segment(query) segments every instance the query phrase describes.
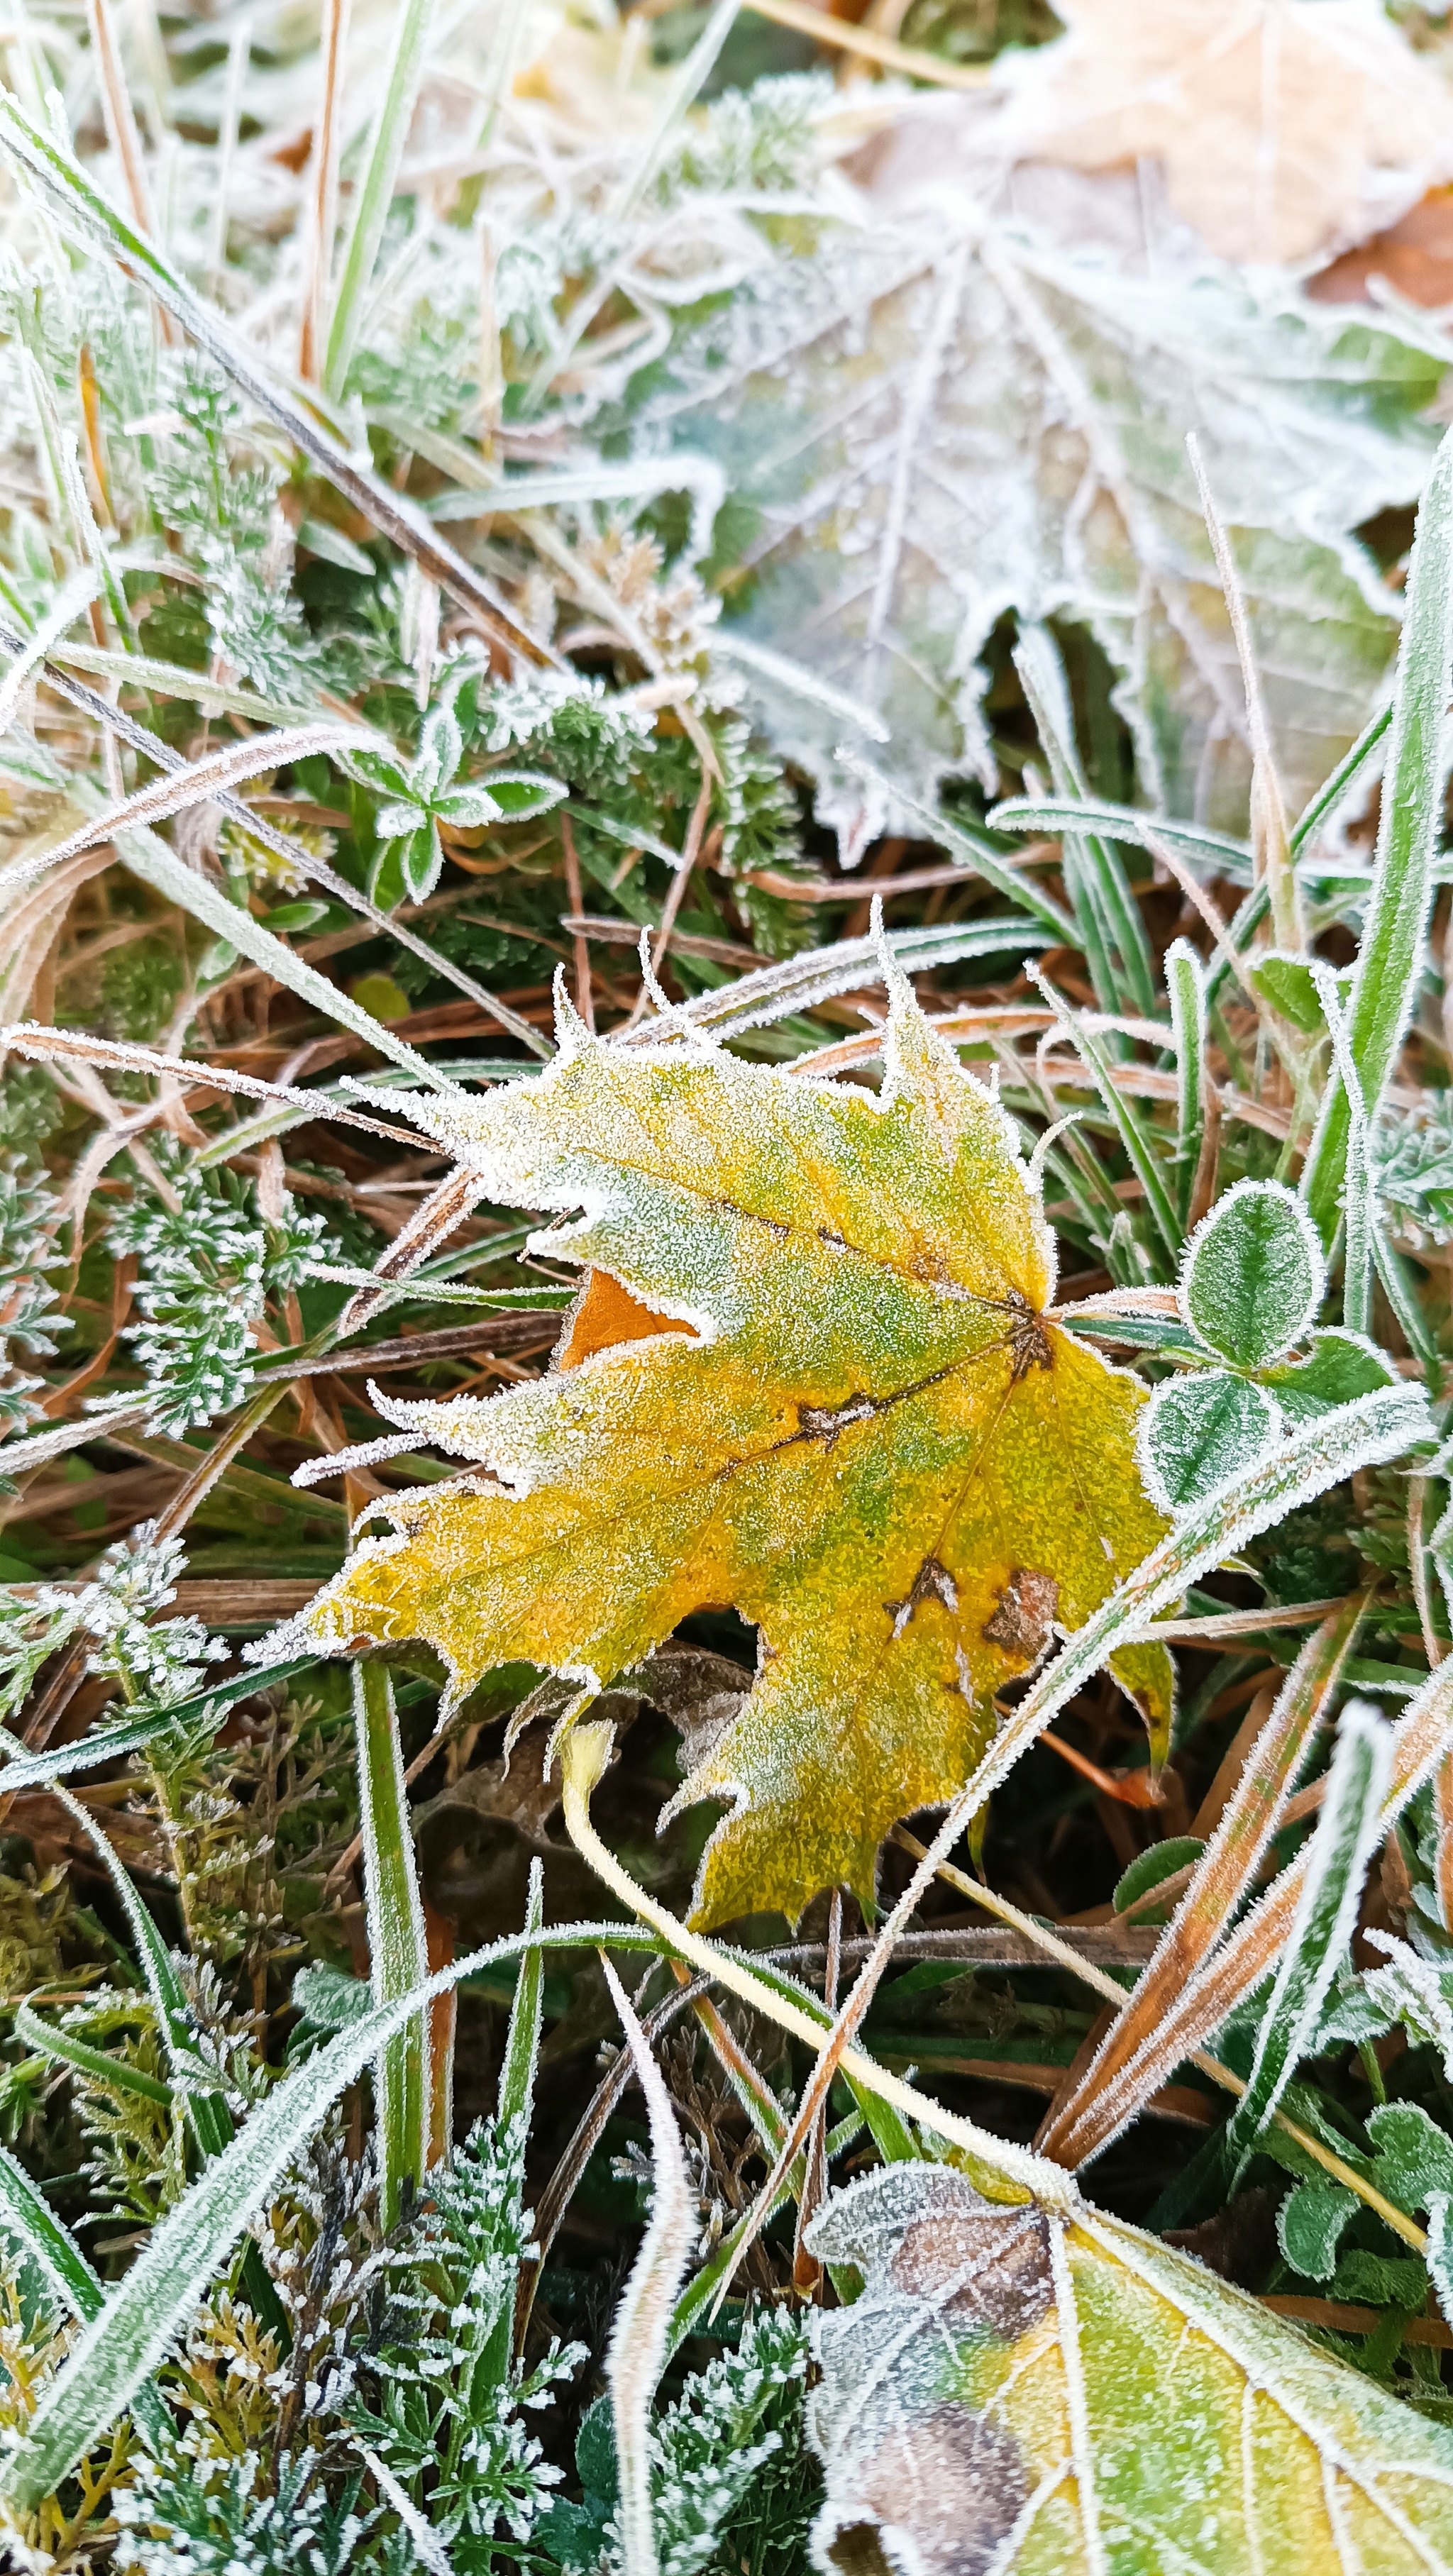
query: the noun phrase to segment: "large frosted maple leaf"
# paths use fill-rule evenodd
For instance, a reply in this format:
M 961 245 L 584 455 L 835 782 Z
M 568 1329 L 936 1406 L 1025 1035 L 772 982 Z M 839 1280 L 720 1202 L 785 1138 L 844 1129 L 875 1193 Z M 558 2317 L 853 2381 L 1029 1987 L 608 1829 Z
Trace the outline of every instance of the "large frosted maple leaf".
M 319 1645 L 426 1638 L 448 1662 L 457 1694 L 511 1660 L 609 1683 L 705 1606 L 733 1605 L 760 1629 L 759 1673 L 741 1712 L 680 1793 L 732 1802 L 704 1859 L 697 1914 L 708 1923 L 774 1905 L 795 1916 L 816 1890 L 839 1883 L 870 1897 L 879 1842 L 897 1817 L 948 1800 L 995 1729 L 994 1694 L 1085 1618 L 1164 1532 L 1133 1457 L 1141 1388 L 1049 1320 L 1055 1246 L 1008 1117 L 937 1036 L 900 980 L 893 1000 L 883 1094 L 745 1063 L 701 1042 L 621 1048 L 563 1018 L 561 1053 L 543 1074 L 477 1098 L 415 1095 L 412 1113 L 502 1202 L 583 1215 L 543 1237 L 550 1255 L 587 1266 L 587 1285 L 549 1374 L 492 1397 L 390 1405 L 389 1415 L 489 1473 L 389 1500 L 392 1535 L 367 1541 L 304 1618 Z M 1140 1646 L 1115 1666 L 1164 1749 L 1172 1676 L 1164 1647 Z

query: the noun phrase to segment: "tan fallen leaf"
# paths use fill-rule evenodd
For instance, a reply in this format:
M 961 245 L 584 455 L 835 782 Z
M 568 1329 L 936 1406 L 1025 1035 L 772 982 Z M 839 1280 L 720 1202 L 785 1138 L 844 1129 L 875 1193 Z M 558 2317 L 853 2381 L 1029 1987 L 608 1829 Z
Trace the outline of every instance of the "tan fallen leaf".
M 1115 0 L 1066 0 L 1067 35 L 1018 65 L 1011 121 L 1019 154 L 1096 171 L 1152 159 L 1163 163 L 1170 204 L 1221 257 L 1293 263 L 1345 246 L 1392 221 L 1448 170 L 1453 127 L 1444 81 L 1408 45 L 1374 0 Z

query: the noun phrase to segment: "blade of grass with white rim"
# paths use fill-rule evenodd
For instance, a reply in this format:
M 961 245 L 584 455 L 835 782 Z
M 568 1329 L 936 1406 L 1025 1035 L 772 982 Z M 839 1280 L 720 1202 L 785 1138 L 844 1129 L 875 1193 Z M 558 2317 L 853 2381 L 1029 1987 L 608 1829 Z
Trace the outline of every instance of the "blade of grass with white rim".
M 89 2324 L 105 2306 L 107 2289 L 62 2221 L 51 2211 L 28 2174 L 6 2147 L 0 2144 L 0 2230 L 19 2254 L 36 2266 L 59 2305 Z M 137 2388 L 132 2400 L 133 2416 L 153 2450 L 158 2450 L 172 2429 L 159 2389 L 149 2382 Z
M 0 148 L 24 172 L 63 231 L 116 260 L 151 293 L 217 365 L 362 514 L 457 601 L 487 619 L 532 663 L 557 659 L 523 628 L 491 583 L 441 538 L 418 505 L 392 489 L 292 394 L 274 381 L 262 359 L 215 309 L 205 304 L 157 250 L 40 128 L 31 123 L 13 94 L 0 88 Z
M 11 661 L 0 680 L 0 736 L 5 733 L 13 722 L 23 688 L 33 672 L 64 635 L 70 623 L 92 603 L 100 587 L 100 575 L 93 566 L 88 565 L 62 585 L 47 615 L 30 635 L 19 640 L 19 649 L 10 645 Z M 124 655 L 113 657 L 124 662 Z
M 312 1090 L 278 1084 L 197 1058 L 175 1057 L 130 1041 L 100 1039 L 85 1031 L 58 1030 L 31 1022 L 0 1027 L 0 1050 L 16 1052 L 33 1061 L 71 1060 L 177 1080 L 191 1088 L 212 1089 L 287 1105 L 301 1119 L 323 1119 L 354 1127 L 408 1147 L 420 1143 L 420 1137 L 354 1110 L 327 1088 Z M 252 1139 L 237 1132 L 217 1140 L 210 1159 L 225 1160 Z
M 1225 2148 L 1237 2180 L 1300 2060 L 1312 2049 L 1327 1991 L 1351 1940 L 1368 1865 L 1384 1831 L 1382 1810 L 1391 1769 L 1392 1730 L 1370 1704 L 1351 1699 L 1342 1710 L 1322 1811 L 1308 1850 L 1296 1917 L 1261 2024 L 1247 2087 L 1226 2125 Z
M 1188 1227 L 1206 1132 L 1206 1098 L 1208 1082 L 1205 980 L 1199 956 L 1187 940 L 1177 939 L 1166 952 L 1165 967 L 1177 1068 L 1177 1130 L 1175 1188 L 1176 1214 L 1182 1231 Z
M 1202 827 L 1094 798 L 1036 797 L 1026 796 L 1000 801 L 986 819 L 994 830 L 1060 835 L 1066 831 L 1095 831 L 1106 837 L 1148 849 L 1145 834 L 1150 829 L 1161 839 L 1172 843 L 1187 860 L 1239 884 L 1250 884 L 1251 854 L 1247 844 Z
M 94 1730 L 92 1734 L 36 1751 L 18 1750 L 8 1761 L 0 1761 L 0 1796 L 41 1784 L 47 1785 L 141 1749 L 170 1730 L 194 1731 L 214 1717 L 220 1726 L 228 1706 L 316 1667 L 319 1657 L 308 1654 L 244 1672 L 168 1709 L 143 1711 Z M 94 1424 L 88 1427 L 92 1437 L 100 1436 Z
M 365 299 L 372 282 L 416 102 L 433 15 L 433 0 L 400 0 L 380 97 L 367 144 L 365 165 L 353 195 L 353 215 L 329 328 L 323 372 L 324 388 L 334 398 L 340 397 L 365 319 Z
M 391 1677 L 387 1665 L 372 1655 L 355 1662 L 352 1677 L 363 1849 L 365 1908 L 374 2002 L 381 2007 L 420 1988 L 428 1979 L 427 1942 L 419 1892 Z M 416 2016 L 381 2049 L 375 2072 L 376 2118 L 383 2225 L 393 2226 L 407 2195 L 421 2181 L 427 2153 L 426 2107 L 429 2024 L 426 2014 Z
M 116 681 L 159 696 L 196 702 L 202 711 L 214 709 L 237 714 L 254 723 L 281 726 L 309 722 L 310 711 L 298 703 L 272 698 L 212 680 L 203 672 L 167 660 L 54 641 L 45 647 L 45 657 L 65 668 Z
M 670 1022 L 684 1020 L 722 1039 L 774 1022 L 839 994 L 883 981 L 882 949 L 877 939 L 871 935 L 809 951 L 754 971 L 671 1010 Z M 949 923 L 886 933 L 887 946 L 900 969 L 909 974 L 938 965 L 998 954 L 1026 955 L 1029 950 L 1055 944 L 1053 935 L 1029 919 Z M 658 1043 L 663 1032 L 660 1017 L 654 1017 L 615 1038 L 622 1045 Z
M 166 2081 L 90 2045 L 73 2032 L 47 2022 L 26 2002 L 14 2007 L 13 2026 L 16 2037 L 27 2050 L 70 2067 L 121 2096 L 129 2095 L 171 2112 L 176 2100 L 173 2087 Z
M 1067 832 L 1062 839 L 1062 869 L 1082 933 L 1083 949 L 1097 995 L 1107 1013 L 1127 1008 L 1149 1015 L 1155 1010 L 1157 997 L 1154 972 L 1144 924 L 1113 842 L 1090 832 Z M 1075 753 L 1072 708 L 1059 653 L 1046 629 L 1032 625 L 1024 629 L 1013 657 L 1058 793 L 1084 801 L 1087 787 Z
M 689 2257 L 697 2220 L 672 2103 L 629 2000 L 610 1961 L 602 1959 L 605 1977 L 624 2029 L 646 2105 L 652 2150 L 653 2190 L 651 2216 L 614 2319 L 607 2361 L 619 2481 L 619 2532 L 623 2576 L 659 2576 L 651 2496 L 651 2404 L 668 2355 L 673 2313 Z
M 545 1058 L 551 1051 L 531 1025 L 393 916 L 378 907 L 306 845 L 278 831 L 271 821 L 227 788 L 216 793 L 216 805 L 248 835 L 304 877 L 376 927 L 475 1002 L 535 1055 Z M 123 740 L 168 775 L 186 767 L 181 755 L 105 698 L 67 675 L 53 658 L 46 663 L 46 685 Z M 0 646 L 13 650 L 19 640 L 0 623 Z M 45 865 L 53 864 L 53 854 L 45 854 Z
M 335 719 L 252 737 L 176 769 L 122 799 L 102 808 L 87 822 L 48 848 L 11 862 L 4 872 L 7 884 L 18 885 L 131 828 L 155 824 L 202 803 L 218 800 L 229 789 L 295 761 L 345 748 L 369 750 L 393 758 L 392 746 L 370 729 Z
M 891 807 L 901 807 L 925 828 L 922 836 L 962 858 L 966 874 L 976 874 L 1002 896 L 1025 909 L 1060 942 L 1078 951 L 1078 928 L 1071 914 L 1039 889 L 1031 877 L 994 849 L 989 840 L 928 805 L 900 780 L 879 770 L 849 746 L 840 745 L 835 756 L 848 772 L 879 791 Z
M 1289 832 L 1288 846 L 1294 859 L 1345 799 L 1359 779 L 1367 775 L 1379 747 L 1390 729 L 1393 709 L 1390 701 L 1372 719 L 1304 808 Z
M 410 1073 L 415 1081 L 432 1090 L 455 1090 L 459 1087 L 345 992 L 317 972 L 252 915 L 233 903 L 207 878 L 185 866 L 165 842 L 148 830 L 130 830 L 117 835 L 117 853 L 127 869 L 236 948 L 264 973 Z
M 17 2514 L 30 2511 L 58 2485 L 114 2416 L 130 2404 L 200 2300 L 210 2280 L 331 2104 L 363 2072 L 384 2045 L 437 1995 L 530 1946 L 523 1932 L 485 1945 L 438 1973 L 416 1992 L 384 2007 L 374 2007 L 277 2084 L 251 2115 L 228 2150 L 210 2163 L 159 2225 L 44 2394 L 25 2438 L 0 2466 L 0 2492 Z M 550 1947 L 599 1946 L 656 1952 L 661 1943 L 635 1926 L 599 1922 L 544 1929 L 533 1938 Z
M 205 2161 L 223 2152 L 234 2140 L 234 2121 L 224 2093 L 195 2081 L 197 2029 L 176 1963 L 112 1845 L 88 1810 L 56 1780 L 51 1791 L 92 1843 L 117 1893 L 136 1949 L 183 2116 L 198 2155 Z M 265 2330 L 271 2330 L 284 2354 L 292 2347 L 288 2318 L 254 2240 L 248 2240 L 242 2259 L 242 2283 L 247 2300 Z
M 1422 1362 L 1434 1391 L 1441 1384 L 1441 1359 L 1419 1303 L 1409 1288 L 1401 1257 L 1389 1237 L 1378 1200 L 1373 1143 L 1363 1104 L 1361 1075 L 1351 1054 L 1347 1013 L 1343 1010 L 1335 976 L 1325 961 L 1313 958 L 1309 966 L 1333 1044 L 1334 1062 L 1343 1084 L 1348 1111 L 1347 1155 L 1342 1196 L 1344 1219 L 1344 1319 L 1349 1329 L 1367 1332 L 1370 1328 L 1372 1275 L 1374 1268 L 1411 1352 Z
M 1415 1004 L 1433 891 L 1449 753 L 1447 713 L 1453 682 L 1453 437 L 1446 433 L 1421 500 L 1409 567 L 1373 878 L 1347 1019 L 1347 1042 L 1359 1075 L 1367 1121 L 1373 1128 Z M 1351 1118 L 1345 1085 L 1335 1072 L 1328 1082 L 1303 1181 L 1303 1197 L 1326 1246 L 1337 1229 Z
M 1146 1203 L 1173 1277 L 1179 1256 L 1183 1232 L 1164 1181 L 1155 1147 L 1161 1140 L 1142 1122 L 1130 1101 L 1115 1082 L 1109 1063 L 1097 1041 L 1083 1026 L 1080 1018 L 1034 964 L 1026 961 L 1025 971 L 1062 1021 L 1067 1037 L 1089 1073 L 1119 1133 L 1124 1148 L 1141 1183 Z

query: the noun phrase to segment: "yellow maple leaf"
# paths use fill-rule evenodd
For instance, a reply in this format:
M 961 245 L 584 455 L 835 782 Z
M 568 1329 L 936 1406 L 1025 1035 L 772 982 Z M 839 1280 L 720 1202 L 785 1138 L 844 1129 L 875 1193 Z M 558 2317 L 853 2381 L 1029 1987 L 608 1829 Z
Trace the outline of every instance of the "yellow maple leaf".
M 883 1094 L 745 1063 L 702 1043 L 620 1048 L 563 1015 L 560 1054 L 542 1075 L 478 1097 L 415 1096 L 413 1112 L 501 1202 L 585 1215 L 536 1241 L 588 1269 L 587 1285 L 551 1372 L 492 1397 L 390 1405 L 397 1421 L 489 1473 L 389 1499 L 393 1535 L 367 1541 L 304 1617 L 319 1646 L 425 1638 L 444 1656 L 461 1694 L 491 1668 L 517 1659 L 604 1685 L 646 1656 L 695 1610 L 731 1604 L 760 1630 L 759 1674 L 740 1714 L 679 1794 L 732 1802 L 703 1860 L 698 1921 L 776 1906 L 795 1917 L 816 1890 L 839 1883 L 871 1898 L 879 1842 L 896 1818 L 950 1798 L 995 1730 L 994 1693 L 1085 1619 L 1167 1526 L 1144 1493 L 1133 1451 L 1142 1388 L 1049 1320 L 1055 1246 L 1008 1117 L 933 1031 L 901 980 L 894 993 Z M 1142 1645 L 1117 1658 L 1116 1675 L 1141 1705 L 1157 1756 L 1168 1743 L 1173 1675 L 1165 1648 Z

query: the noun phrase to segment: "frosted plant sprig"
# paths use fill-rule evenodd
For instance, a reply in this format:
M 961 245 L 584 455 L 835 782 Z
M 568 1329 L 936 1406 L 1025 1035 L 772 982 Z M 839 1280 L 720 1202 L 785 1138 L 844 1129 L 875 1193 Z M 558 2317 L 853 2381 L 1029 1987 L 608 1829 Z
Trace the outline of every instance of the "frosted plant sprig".
M 291 1294 L 308 1274 L 309 1263 L 338 1250 L 320 1216 L 299 1210 L 285 1193 L 279 1220 L 267 1224 L 256 1213 L 251 1191 L 229 1177 L 186 1167 L 172 1157 L 178 1204 L 166 1205 L 153 1192 L 140 1192 L 114 1216 L 107 1241 L 114 1252 L 136 1254 L 141 1271 L 133 1294 L 145 1320 L 125 1334 L 149 1380 L 149 1427 L 175 1436 L 244 1402 L 253 1382 L 255 1349 L 252 1329 L 271 1300 Z
M 585 2349 L 555 2342 L 528 2373 L 511 2358 L 509 2329 L 520 2262 L 531 2250 L 531 2216 L 523 2205 L 525 2126 L 518 2118 L 501 2130 L 494 2120 L 479 2121 L 445 2168 L 429 2174 L 430 2203 L 394 2254 L 394 2297 L 407 2326 L 383 2339 L 372 2364 L 378 2372 L 378 2411 L 358 2407 L 351 2417 L 358 2431 L 411 2497 L 422 2502 L 426 2480 L 429 2521 L 460 2575 L 490 2564 L 490 2545 L 503 2530 L 517 2543 L 527 2540 L 560 2477 L 523 2421 L 525 2411 L 548 2405 L 555 2387 L 574 2373 Z
M 185 1617 L 153 1624 L 154 1613 L 170 1601 L 186 1561 L 184 1542 L 175 1537 L 157 1540 L 154 1523 L 145 1523 L 106 1550 L 91 1581 L 74 1593 L 42 1584 L 27 1598 L 0 1594 L 0 1716 L 13 1716 L 22 1705 L 43 1663 L 79 1635 L 95 1640 L 87 1670 L 118 1681 L 127 1703 L 161 1708 L 194 1696 L 204 1683 L 206 1665 L 228 1651 L 196 1618 Z
M 662 2576 L 697 2576 L 712 2563 L 733 2563 L 721 2546 L 728 2526 L 751 2490 L 754 2514 L 767 2518 L 762 2472 L 773 2463 L 773 2485 L 797 2484 L 804 2450 L 801 2416 L 809 2348 L 806 2321 L 787 2311 L 768 2310 L 748 2320 L 738 2346 L 687 2381 L 680 2399 L 657 2415 L 651 2435 L 652 2508 Z M 606 2563 L 613 2570 L 620 2566 L 619 2537 L 613 2522 L 607 2526 Z
M 559 782 L 534 772 L 496 771 L 486 779 L 456 781 L 464 750 L 463 732 L 452 695 L 431 705 L 423 720 L 415 759 L 410 764 L 367 752 L 352 755 L 345 764 L 358 782 L 381 798 L 374 820 L 380 846 L 369 886 L 372 895 L 421 901 L 432 891 L 444 862 L 440 826 L 466 831 L 543 812 L 560 801 L 564 791 Z
M 45 1274 L 64 1265 L 65 1257 L 54 1242 L 59 1210 L 55 1198 L 38 1180 L 27 1177 L 18 1158 L 0 1164 L 0 1427 L 13 1430 L 36 1418 L 41 1407 L 34 1400 L 45 1382 L 22 1369 L 10 1353 L 12 1342 L 30 1358 L 55 1356 L 57 1334 L 71 1329 L 70 1318 L 60 1313 L 58 1297 Z
M 262 2456 L 250 2449 L 237 2459 L 199 2457 L 179 2442 L 159 2459 L 139 2450 L 133 2465 L 133 2482 L 113 2497 L 119 2527 L 116 2567 L 143 2576 L 339 2576 L 358 2561 L 358 2547 L 379 2516 L 357 2502 L 361 2477 L 353 2479 L 336 2501 L 329 2497 L 318 2452 L 309 2449 L 276 2462 L 270 2482 Z
M 1453 1092 L 1434 1093 L 1390 1134 L 1385 1131 L 1377 1169 L 1377 1193 L 1390 1220 L 1415 1248 L 1446 1244 L 1453 1236 L 1453 1113 L 1449 1106 Z

